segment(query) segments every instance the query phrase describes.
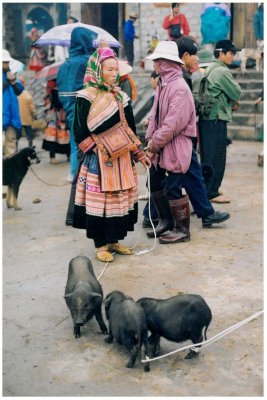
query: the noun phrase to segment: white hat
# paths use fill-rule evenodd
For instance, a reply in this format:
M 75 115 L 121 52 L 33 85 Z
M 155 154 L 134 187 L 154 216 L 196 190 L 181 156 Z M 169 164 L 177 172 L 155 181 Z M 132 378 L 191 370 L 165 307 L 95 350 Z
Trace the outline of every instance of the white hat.
M 161 58 L 177 62 L 177 63 L 184 64 L 182 60 L 179 57 L 178 48 L 177 44 L 173 41 L 160 41 L 157 45 L 154 52 L 145 58 L 151 60 L 155 60 Z
M 119 66 L 119 74 L 121 77 L 127 75 L 132 72 L 133 68 L 126 62 L 128 61 L 118 60 Z
M 8 51 L 4 49 L 2 49 L 2 62 L 10 62 L 12 59 L 10 55 L 9 51 Z
M 129 18 L 137 19 L 138 17 L 137 13 L 133 12 L 129 14 Z

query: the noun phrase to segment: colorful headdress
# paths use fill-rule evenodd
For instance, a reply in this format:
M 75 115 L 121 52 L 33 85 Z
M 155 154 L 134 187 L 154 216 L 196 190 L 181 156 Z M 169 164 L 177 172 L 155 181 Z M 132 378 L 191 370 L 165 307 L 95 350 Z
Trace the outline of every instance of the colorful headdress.
M 118 74 L 115 85 L 110 86 L 106 83 L 102 77 L 101 72 L 101 64 L 105 59 L 110 58 L 115 58 L 118 62 L 117 56 L 111 48 L 107 47 L 103 47 L 96 50 L 90 57 L 88 61 L 86 71 L 83 82 L 83 88 L 91 87 L 95 87 L 103 91 L 107 91 L 112 92 L 119 101 L 123 102 L 123 96 L 121 92 L 120 94 L 121 89 L 118 85 L 119 81 L 119 74 Z

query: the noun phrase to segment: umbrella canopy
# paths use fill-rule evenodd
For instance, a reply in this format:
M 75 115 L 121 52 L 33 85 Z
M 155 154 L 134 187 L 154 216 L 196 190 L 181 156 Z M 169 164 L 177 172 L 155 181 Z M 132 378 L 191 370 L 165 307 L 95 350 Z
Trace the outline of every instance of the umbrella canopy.
M 25 66 L 25 64 L 24 64 L 18 60 L 12 58 L 9 64 L 9 66 L 10 70 L 14 73 L 20 73 L 24 70 Z
M 64 62 L 65 61 L 60 61 L 56 63 L 54 63 L 45 67 L 40 71 L 36 74 L 36 79 L 37 79 L 43 82 L 47 82 L 51 80 L 56 79 L 60 67 Z
M 61 25 L 52 28 L 43 34 L 35 43 L 35 45 L 43 46 L 46 45 L 57 45 L 65 47 L 70 47 L 70 43 L 71 33 L 74 28 L 81 27 L 88 29 L 94 32 L 98 35 L 96 39 L 93 42 L 94 47 L 98 47 L 101 39 L 105 40 L 109 45 L 111 47 L 122 47 L 119 41 L 114 38 L 113 36 L 103 29 L 96 26 L 85 24 L 79 22 L 77 23 Z

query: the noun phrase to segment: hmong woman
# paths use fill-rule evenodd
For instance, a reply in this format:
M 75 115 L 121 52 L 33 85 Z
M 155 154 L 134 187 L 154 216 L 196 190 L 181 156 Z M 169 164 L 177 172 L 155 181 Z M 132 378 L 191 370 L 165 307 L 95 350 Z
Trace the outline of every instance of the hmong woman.
M 150 165 L 150 161 L 143 151 L 136 146 L 131 150 L 124 151 L 117 158 L 107 161 L 98 142 L 99 134 L 105 132 L 111 128 L 116 129 L 116 125 L 122 120 L 124 114 L 129 127 L 135 132 L 135 125 L 133 115 L 128 96 L 117 86 L 119 78 L 118 71 L 118 61 L 114 52 L 109 48 L 104 47 L 97 49 L 89 59 L 84 82 L 86 87 L 78 93 L 76 104 L 74 123 L 74 134 L 77 145 L 84 155 L 79 171 L 77 179 L 74 212 L 73 227 L 86 229 L 87 237 L 94 240 L 97 259 L 104 262 L 113 261 L 112 252 L 128 255 L 132 254 L 132 250 L 117 242 L 126 236 L 128 231 L 134 231 L 134 225 L 137 221 L 138 203 L 137 175 L 134 163 L 140 161 L 145 167 Z M 121 143 L 121 137 L 118 132 L 117 142 Z
M 46 91 L 46 95 L 44 99 L 46 105 L 45 114 L 45 118 L 47 126 L 44 130 L 44 137 L 42 147 L 44 150 L 49 151 L 51 164 L 58 164 L 60 160 L 56 159 L 56 154 L 65 154 L 68 161 L 70 156 L 70 135 L 69 130 L 67 125 L 66 114 L 62 106 L 58 96 L 58 92 L 55 80 L 53 80 L 48 82 Z

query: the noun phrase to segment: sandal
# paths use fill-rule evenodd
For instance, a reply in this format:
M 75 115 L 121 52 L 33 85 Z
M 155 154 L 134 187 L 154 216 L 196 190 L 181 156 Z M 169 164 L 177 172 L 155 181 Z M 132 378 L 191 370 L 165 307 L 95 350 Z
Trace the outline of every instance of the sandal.
M 111 244 L 108 244 L 108 249 L 109 251 L 113 251 L 119 254 L 124 255 L 132 255 L 133 253 L 133 252 L 132 248 L 129 248 L 120 244 L 121 243 L 115 243 Z
M 230 203 L 230 199 L 223 195 L 220 195 L 215 198 L 211 199 L 210 198 L 210 202 L 220 204 L 225 204 Z
M 104 262 L 112 262 L 113 260 L 113 256 L 108 250 L 108 246 L 103 246 L 101 247 L 96 249 L 96 256 L 99 261 Z

